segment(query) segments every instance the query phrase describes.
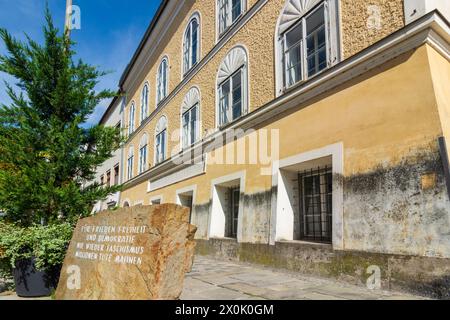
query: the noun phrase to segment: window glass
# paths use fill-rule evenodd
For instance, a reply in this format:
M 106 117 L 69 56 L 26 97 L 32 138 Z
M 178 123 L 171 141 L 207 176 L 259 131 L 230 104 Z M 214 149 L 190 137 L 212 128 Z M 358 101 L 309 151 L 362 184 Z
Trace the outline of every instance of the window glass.
M 325 30 L 324 7 L 322 6 L 306 19 L 307 39 L 306 41 L 307 45 L 307 54 L 308 72 L 308 76 L 311 76 L 323 70 L 326 66 L 326 41 Z
M 220 91 L 220 124 L 222 125 L 228 123 L 228 112 L 229 106 L 230 86 L 230 80 L 226 80 L 221 86 Z
M 233 116 L 233 120 L 234 120 L 238 118 L 242 115 L 242 89 L 241 72 L 240 70 L 237 74 L 232 77 L 233 89 L 232 98 L 233 96 L 233 111 L 232 109 Z
M 286 41 L 285 39 L 286 47 L 285 61 L 286 86 L 289 87 L 301 80 L 301 57 L 302 31 L 302 26 L 303 25 L 299 24 L 286 34 Z
M 233 22 L 239 17 L 242 11 L 242 3 L 241 5 L 242 0 L 232 0 L 232 18 Z

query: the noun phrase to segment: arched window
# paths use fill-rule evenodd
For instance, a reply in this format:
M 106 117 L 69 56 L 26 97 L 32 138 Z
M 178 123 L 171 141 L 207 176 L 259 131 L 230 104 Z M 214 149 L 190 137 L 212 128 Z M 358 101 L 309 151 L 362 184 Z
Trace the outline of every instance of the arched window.
M 135 103 L 133 102 L 132 101 L 129 112 L 128 127 L 128 132 L 130 136 L 134 131 L 135 123 Z
M 166 160 L 167 138 L 167 118 L 163 115 L 158 122 L 156 127 L 155 138 L 155 164 L 158 164 Z
M 220 36 L 241 16 L 244 11 L 246 3 L 246 0 L 218 0 L 217 4 L 218 8 L 217 13 L 218 11 L 218 31 Z
M 128 201 L 125 201 L 123 205 L 124 208 L 126 208 L 130 207 L 130 205 Z
M 149 88 L 148 84 L 145 84 L 142 91 L 141 96 L 141 102 L 140 123 L 141 123 L 146 119 L 148 115 L 149 95 Z
M 184 36 L 183 51 L 183 74 L 186 74 L 198 61 L 200 52 L 199 47 L 200 49 L 199 34 L 200 32 L 198 15 L 195 15 L 190 21 L 188 25 Z
M 217 90 L 218 117 L 217 121 L 220 127 L 235 120 L 243 115 L 247 112 L 248 96 L 247 80 L 248 69 L 247 54 L 243 47 L 236 47 L 230 51 L 221 64 L 219 70 L 217 80 L 218 85 Z
M 133 173 L 134 155 L 134 149 L 132 145 L 129 149 L 127 161 L 127 180 L 131 180 L 133 177 Z
M 147 167 L 147 159 L 148 139 L 147 134 L 144 134 L 141 139 L 139 147 L 139 174 L 140 174 L 146 171 Z
M 190 146 L 196 142 L 199 138 L 200 126 L 199 115 L 200 117 L 200 93 L 198 89 L 194 87 L 187 93 L 183 101 L 181 111 L 181 124 L 182 128 L 181 132 L 182 136 L 182 148 L 186 148 Z
M 161 62 L 158 70 L 157 83 L 157 103 L 161 102 L 167 95 L 168 89 L 168 60 L 165 56 Z
M 304 81 L 317 74 L 339 61 L 338 38 L 338 18 L 337 14 L 338 0 L 287 0 L 281 15 L 278 21 L 276 43 L 277 83 L 277 89 L 278 95 L 287 89 L 300 82 Z

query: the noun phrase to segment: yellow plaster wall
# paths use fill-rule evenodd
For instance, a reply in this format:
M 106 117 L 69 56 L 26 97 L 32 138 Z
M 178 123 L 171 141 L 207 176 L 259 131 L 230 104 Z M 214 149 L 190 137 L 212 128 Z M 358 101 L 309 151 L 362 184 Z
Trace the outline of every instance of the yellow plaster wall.
M 159 111 L 145 127 L 139 128 L 134 138 L 127 143 L 126 150 L 133 144 L 137 156 L 139 142 L 145 131 L 149 134 L 149 167 L 153 166 L 154 150 L 154 133 L 157 122 L 163 114 L 168 118 L 170 134 L 180 128 L 180 106 L 187 91 L 194 85 L 199 87 L 201 94 L 201 135 L 204 136 L 207 131 L 215 128 L 215 104 L 216 74 L 221 62 L 228 52 L 236 45 L 243 45 L 248 49 L 249 59 L 249 108 L 250 112 L 266 104 L 275 98 L 274 49 L 274 36 L 276 24 L 280 13 L 286 0 L 269 0 L 263 7 L 193 78 L 178 94 L 174 96 L 166 106 Z M 144 85 L 147 81 L 150 86 L 150 102 L 149 111 L 154 112 L 156 103 L 156 76 L 160 61 L 165 55 L 169 57 L 170 70 L 169 79 L 169 94 L 181 82 L 182 41 L 186 25 L 195 12 L 199 12 L 201 17 L 201 59 L 214 47 L 216 42 L 215 11 L 215 0 L 191 0 L 185 1 L 185 5 L 158 47 L 160 48 L 152 59 L 142 69 L 140 76 L 136 78 L 132 87 L 126 88 L 128 95 L 125 113 L 125 124 L 128 124 L 128 111 L 132 101 L 136 101 L 135 124 L 139 125 L 140 95 Z M 343 49 L 345 59 L 403 26 L 403 9 L 402 0 L 389 1 L 385 0 L 357 1 L 341 0 Z M 367 30 L 367 6 L 372 4 L 378 5 L 382 13 L 382 30 Z M 174 141 L 169 141 L 168 154 L 173 150 L 177 152 L 179 133 L 176 132 Z M 252 0 L 247 2 L 249 10 L 258 0 Z M 138 157 L 135 156 L 135 176 L 138 168 Z
M 429 46 L 428 51 L 434 89 L 436 97 L 437 107 L 440 116 L 442 129 L 443 129 L 443 134 L 446 139 L 447 145 L 447 151 L 450 157 L 450 62 L 439 53 Z
M 264 129 L 278 129 L 280 134 L 280 155 L 281 159 L 339 142 L 344 142 L 345 154 L 344 164 L 346 176 L 368 172 L 377 168 L 380 164 L 394 166 L 411 153 L 421 149 L 433 149 L 433 144 L 442 132 L 429 64 L 429 48 L 425 45 L 414 51 L 403 55 L 379 68 L 348 83 L 342 85 L 334 91 L 306 104 L 303 108 L 268 125 Z M 175 201 L 175 190 L 198 184 L 196 204 L 204 204 L 210 200 L 211 180 L 246 169 L 246 193 L 250 194 L 270 190 L 272 176 L 261 176 L 260 165 L 208 165 L 206 174 L 148 194 L 146 190 L 146 183 L 123 192 L 122 199 L 131 198 L 133 203 L 141 199 L 148 203 L 151 196 L 164 195 L 164 202 Z

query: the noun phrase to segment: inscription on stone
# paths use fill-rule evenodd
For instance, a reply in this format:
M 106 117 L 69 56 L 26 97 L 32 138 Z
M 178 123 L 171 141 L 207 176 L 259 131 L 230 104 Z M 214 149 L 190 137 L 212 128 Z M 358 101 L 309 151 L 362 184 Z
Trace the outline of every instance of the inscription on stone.
M 102 300 L 131 299 L 177 299 L 182 292 L 184 276 L 191 266 L 195 247 L 194 236 L 196 228 L 189 224 L 189 209 L 170 204 L 156 206 L 141 206 L 121 209 L 113 212 L 103 212 L 91 217 L 80 220 L 77 226 L 64 262 L 56 295 L 56 299 L 98 299 Z

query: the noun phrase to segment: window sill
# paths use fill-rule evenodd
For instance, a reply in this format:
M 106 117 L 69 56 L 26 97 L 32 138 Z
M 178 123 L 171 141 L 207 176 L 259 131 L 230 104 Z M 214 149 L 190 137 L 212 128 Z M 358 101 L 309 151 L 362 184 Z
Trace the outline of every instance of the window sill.
M 326 247 L 333 248 L 333 247 L 332 243 L 315 242 L 302 240 L 279 240 L 281 241 L 276 241 L 276 243 L 285 244 L 299 245 L 313 246 L 322 247 Z
M 236 238 L 222 237 L 211 237 L 208 239 L 213 240 L 228 241 L 233 242 L 237 242 L 237 239 Z

